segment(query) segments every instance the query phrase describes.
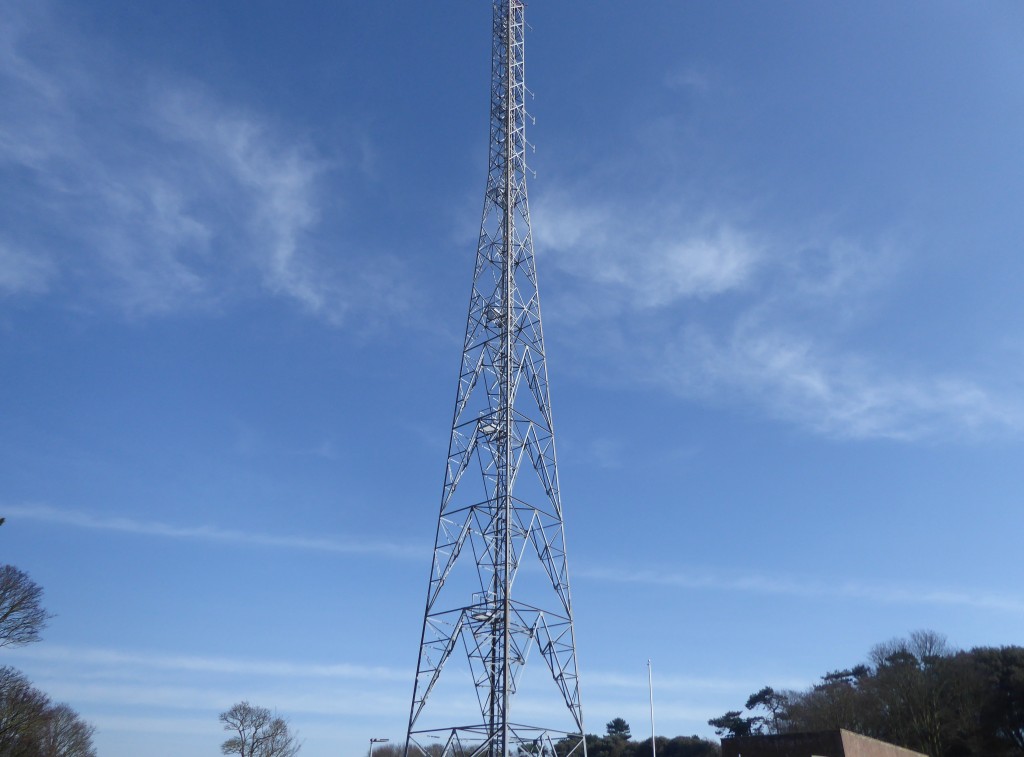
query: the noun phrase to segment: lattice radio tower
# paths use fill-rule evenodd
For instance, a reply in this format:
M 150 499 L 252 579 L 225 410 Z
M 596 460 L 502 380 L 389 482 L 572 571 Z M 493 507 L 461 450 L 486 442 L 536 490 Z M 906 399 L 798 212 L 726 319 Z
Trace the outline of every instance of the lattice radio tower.
M 448 457 L 405 748 L 406 757 L 441 754 L 454 757 L 506 757 L 519 754 L 554 755 L 586 755 L 563 524 L 537 278 L 526 188 L 526 120 L 524 70 L 524 7 L 521 0 L 493 0 L 489 159 L 487 182 Z M 545 662 L 525 668 L 531 653 Z

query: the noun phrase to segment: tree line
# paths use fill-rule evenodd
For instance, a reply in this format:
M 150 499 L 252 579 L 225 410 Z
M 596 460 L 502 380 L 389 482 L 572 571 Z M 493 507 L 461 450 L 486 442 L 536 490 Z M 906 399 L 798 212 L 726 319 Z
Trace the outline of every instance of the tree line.
M 586 734 L 587 757 L 649 757 L 652 752 L 651 738 L 633 742 L 629 724 L 623 718 L 615 718 L 606 724 L 606 732 L 604 736 Z M 721 754 L 719 745 L 712 741 L 694 735 L 670 737 L 656 736 L 654 745 L 658 757 L 717 757 Z M 568 751 L 562 751 L 563 743 L 556 745 L 556 756 L 561 757 Z
M 94 727 L 85 721 L 67 704 L 53 703 L 45 693 L 33 686 L 23 673 L 10 666 L 0 666 L 0 755 L 7 757 L 97 757 L 92 742 Z M 41 632 L 51 616 L 42 605 L 42 588 L 24 572 L 11 565 L 0 565 L 0 647 L 15 647 L 40 641 Z
M 968 650 L 953 649 L 942 635 L 931 631 L 918 631 L 905 638 L 878 644 L 870 651 L 867 662 L 822 675 L 820 682 L 803 691 L 779 691 L 767 686 L 748 697 L 743 710 L 733 710 L 708 721 L 722 737 L 816 731 L 842 728 L 936 757 L 1006 757 L 1024 755 L 1024 646 L 978 647 Z

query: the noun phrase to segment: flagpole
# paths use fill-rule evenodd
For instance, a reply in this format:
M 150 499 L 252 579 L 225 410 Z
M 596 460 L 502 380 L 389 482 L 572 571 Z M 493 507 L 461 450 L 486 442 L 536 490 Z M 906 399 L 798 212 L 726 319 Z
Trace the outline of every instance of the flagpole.
M 653 683 L 651 661 L 649 658 L 647 663 L 649 676 L 650 707 L 650 711 L 652 742 L 652 757 L 656 757 L 655 740 L 654 710 L 653 693 Z

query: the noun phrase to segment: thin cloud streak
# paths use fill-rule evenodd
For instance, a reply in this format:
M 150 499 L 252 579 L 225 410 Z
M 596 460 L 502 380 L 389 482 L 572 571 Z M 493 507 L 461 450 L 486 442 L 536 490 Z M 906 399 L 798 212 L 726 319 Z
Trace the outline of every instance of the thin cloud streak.
M 172 735 L 189 734 L 206 736 L 211 739 L 223 737 L 223 729 L 216 721 L 209 718 L 183 718 L 170 716 L 164 717 L 133 716 L 99 714 L 90 716 L 88 720 L 97 727 L 101 733 L 114 732 L 123 732 L 147 734 L 167 734 Z
M 959 607 L 1017 614 L 1024 614 L 1024 598 L 983 592 L 969 592 L 940 589 L 918 589 L 907 587 L 875 585 L 853 582 L 830 584 L 816 581 L 780 578 L 762 575 L 727 577 L 706 573 L 686 573 L 649 570 L 623 570 L 588 568 L 574 570 L 574 576 L 583 579 L 699 590 L 727 591 L 772 596 L 791 596 L 803 598 L 853 599 L 886 604 L 918 604 Z
M 83 648 L 48 644 L 19 650 L 19 656 L 46 662 L 72 663 L 81 666 L 124 666 L 175 671 L 254 675 L 265 677 L 342 679 L 347 680 L 377 680 L 404 681 L 408 680 L 408 670 L 378 666 L 366 666 L 343 663 L 310 664 L 278 660 L 265 660 L 138 652 L 99 648 Z
M 272 700 L 291 713 L 364 716 L 389 714 L 404 705 L 410 670 L 342 663 L 300 663 L 292 661 L 143 652 L 49 644 L 18 650 L 19 665 L 30 668 L 33 676 L 53 697 L 97 707 L 116 705 L 119 709 L 152 707 L 180 710 L 219 710 L 246 696 L 261 701 Z M 208 677 L 216 686 L 202 686 L 195 683 Z M 366 683 L 375 683 L 373 694 L 367 694 Z M 278 681 L 268 685 L 266 679 Z
M 93 706 L 156 707 L 178 710 L 215 709 L 226 707 L 240 696 L 233 686 L 222 680 L 217 689 L 184 685 L 170 679 L 153 681 L 160 673 L 209 674 L 306 681 L 298 690 L 274 688 L 275 700 L 289 712 L 316 715 L 386 716 L 406 703 L 404 688 L 410 674 L 409 669 L 340 664 L 311 664 L 286 661 L 212 657 L 47 645 L 19 650 L 19 657 L 57 665 L 51 671 L 41 668 L 37 675 L 54 695 Z M 658 691 L 699 696 L 748 692 L 760 684 L 747 680 L 658 675 Z M 587 688 L 598 693 L 591 703 L 599 702 L 602 691 L 646 689 L 646 677 L 595 671 L 586 675 Z M 326 684 L 373 681 L 385 687 L 369 699 L 364 690 L 321 689 L 318 680 Z M 98 716 L 110 729 L 131 730 L 136 722 L 161 723 L 165 720 L 142 715 L 117 721 L 106 716 Z M 789 681 L 779 684 L 791 689 L 806 686 L 805 681 Z M 473 711 L 470 700 L 458 703 L 467 713 Z M 530 711 L 543 712 L 545 705 L 538 703 Z M 138 678 L 138 684 L 125 681 L 126 677 Z M 195 725 L 208 722 L 199 719 L 188 721 Z M 186 722 L 171 716 L 169 720 Z
M 99 516 L 78 511 L 61 509 L 42 504 L 25 506 L 5 506 L 5 515 L 66 526 L 104 531 L 118 532 L 168 538 L 221 542 L 242 545 L 329 552 L 345 554 L 375 555 L 400 558 L 422 558 L 424 550 L 394 543 L 281 535 L 225 529 L 214 526 L 177 526 L 154 521 L 143 521 L 117 516 Z
M 656 679 L 656 688 L 660 691 L 711 692 L 748 692 L 759 688 L 764 684 L 757 681 L 731 678 L 711 678 L 680 676 L 668 676 L 658 673 Z M 633 675 L 597 671 L 586 673 L 586 682 L 588 689 L 608 688 L 613 689 L 648 689 L 646 671 Z M 800 689 L 808 685 L 806 681 L 794 679 L 777 683 L 780 688 Z
M 281 709 L 291 713 L 308 713 L 322 715 L 383 715 L 401 709 L 402 704 L 400 696 L 367 695 L 364 684 L 350 691 L 342 691 L 332 688 L 313 691 L 276 688 L 254 692 L 251 684 L 216 688 L 162 684 L 153 685 L 139 684 L 82 683 L 74 681 L 41 678 L 36 679 L 56 698 L 77 702 L 86 702 L 92 705 L 118 705 L 122 707 L 153 707 L 162 709 L 215 711 L 226 709 L 236 702 L 250 695 L 256 701 L 274 700 Z
M 812 336 L 793 332 L 744 317 L 737 322 L 731 335 L 719 338 L 697 325 L 691 325 L 663 349 L 662 358 L 652 372 L 658 382 L 684 396 L 731 393 L 756 402 L 770 415 L 797 423 L 821 435 L 837 438 L 861 439 L 882 438 L 911 441 L 948 437 L 997 436 L 1024 431 L 1024 410 L 1019 404 L 967 379 L 951 376 L 893 376 L 866 357 L 830 350 Z

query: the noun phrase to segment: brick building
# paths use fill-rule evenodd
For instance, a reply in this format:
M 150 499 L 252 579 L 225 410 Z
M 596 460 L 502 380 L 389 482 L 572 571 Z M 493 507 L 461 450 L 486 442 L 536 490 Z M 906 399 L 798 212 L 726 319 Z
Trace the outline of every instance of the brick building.
M 845 730 L 844 729 L 820 732 L 722 738 L 722 757 L 928 757 L 926 755 Z

